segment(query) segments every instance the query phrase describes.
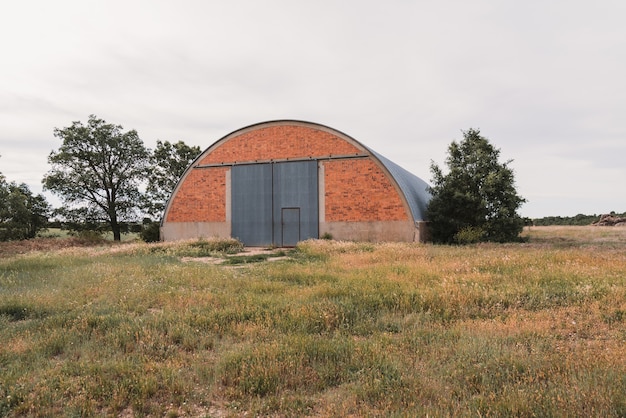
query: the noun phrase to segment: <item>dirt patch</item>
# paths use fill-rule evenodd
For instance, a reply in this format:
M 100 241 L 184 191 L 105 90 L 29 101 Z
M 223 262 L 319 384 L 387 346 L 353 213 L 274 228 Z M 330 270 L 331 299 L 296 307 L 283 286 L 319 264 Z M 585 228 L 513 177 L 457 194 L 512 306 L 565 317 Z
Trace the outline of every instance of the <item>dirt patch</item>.
M 183 262 L 198 262 L 208 264 L 220 264 L 224 262 L 225 260 L 224 258 L 208 257 L 182 257 L 181 260 Z
M 275 249 L 271 249 L 260 247 L 246 247 L 244 251 L 233 254 L 229 254 L 224 257 L 182 257 L 181 262 L 197 262 L 216 265 L 242 266 L 242 265 L 267 261 L 268 262 L 273 262 L 291 258 L 286 254 L 284 249 L 279 248 Z

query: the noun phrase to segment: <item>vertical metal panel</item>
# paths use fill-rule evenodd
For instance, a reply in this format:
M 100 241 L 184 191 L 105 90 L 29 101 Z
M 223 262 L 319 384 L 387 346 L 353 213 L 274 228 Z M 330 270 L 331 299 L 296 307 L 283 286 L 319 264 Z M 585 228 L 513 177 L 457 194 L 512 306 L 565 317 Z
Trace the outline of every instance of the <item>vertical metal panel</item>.
M 281 213 L 282 237 L 282 246 L 289 246 L 287 247 L 295 246 L 300 240 L 300 208 L 282 208 Z
M 283 238 L 282 208 L 299 208 L 300 228 L 299 240 L 311 238 L 318 238 L 318 176 L 317 161 L 298 161 L 296 162 L 284 162 L 274 164 L 273 188 L 274 192 L 273 202 L 274 236 L 276 240 Z M 279 245 L 293 245 L 280 242 L 275 242 Z
M 272 228 L 272 166 L 268 164 L 256 164 L 254 165 L 240 165 L 232 167 L 232 187 L 231 191 L 232 211 L 232 236 L 238 239 L 248 246 L 254 246 L 267 245 L 273 243 Z
M 231 182 L 232 236 L 240 240 L 247 246 L 259 246 L 272 244 L 291 247 L 301 240 L 318 237 L 319 220 L 318 195 L 318 174 L 317 161 L 298 161 L 267 164 L 237 165 L 232 167 Z

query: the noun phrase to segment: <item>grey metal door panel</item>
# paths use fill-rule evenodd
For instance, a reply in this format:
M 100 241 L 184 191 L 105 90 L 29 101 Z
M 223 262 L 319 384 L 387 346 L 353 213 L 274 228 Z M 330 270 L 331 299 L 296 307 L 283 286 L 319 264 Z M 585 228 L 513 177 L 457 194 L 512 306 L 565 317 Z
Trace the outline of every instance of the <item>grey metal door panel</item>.
M 243 165 L 233 166 L 231 172 L 232 236 L 238 239 L 248 246 L 254 246 L 267 245 L 273 243 L 272 226 L 272 166 L 268 164 L 256 164 L 254 165 Z
M 276 245 L 291 246 L 301 240 L 318 237 L 318 174 L 316 161 L 289 162 L 241 165 L 232 166 L 231 175 L 231 204 L 232 236 L 238 239 L 248 246 Z
M 288 247 L 295 246 L 300 240 L 300 208 L 282 208 L 281 214 L 282 234 L 282 241 L 281 246 Z
M 299 208 L 299 240 L 318 237 L 318 180 L 317 161 L 299 161 L 297 162 L 284 162 L 274 164 L 273 179 L 274 199 L 273 197 L 274 236 L 276 240 L 283 236 L 282 212 L 283 208 Z

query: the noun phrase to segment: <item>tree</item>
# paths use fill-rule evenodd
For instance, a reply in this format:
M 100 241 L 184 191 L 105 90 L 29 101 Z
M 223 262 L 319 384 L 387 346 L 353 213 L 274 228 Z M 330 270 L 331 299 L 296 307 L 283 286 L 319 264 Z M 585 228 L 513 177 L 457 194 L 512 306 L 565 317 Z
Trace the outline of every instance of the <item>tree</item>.
M 464 137 L 460 143 L 454 141 L 450 144 L 446 161 L 449 173 L 445 173 L 432 161 L 431 170 L 433 177 L 431 190 L 432 198 L 427 209 L 427 217 L 434 242 L 443 243 L 465 243 L 483 241 L 505 242 L 516 240 L 523 228 L 524 221 L 516 212 L 525 200 L 516 193 L 513 170 L 509 166 L 512 160 L 502 163 L 498 161 L 500 151 L 492 146 L 486 138 L 481 136 L 479 130 L 471 129 L 462 133 Z
M 34 238 L 40 230 L 45 229 L 50 211 L 50 207 L 44 196 L 40 195 L 34 196 L 26 184 L 7 183 L 5 178 L 0 172 L 0 241 L 15 240 Z
M 183 173 L 189 165 L 201 152 L 200 148 L 196 146 L 191 147 L 180 141 L 173 144 L 168 141 L 157 141 L 157 145 L 151 156 L 151 161 L 152 169 L 148 179 L 148 184 L 146 190 L 146 200 L 145 209 L 152 217 L 160 217 L 170 196 Z
M 73 122 L 71 126 L 61 129 L 55 128 L 54 135 L 63 141 L 58 151 L 52 151 L 48 158 L 52 168 L 43 179 L 44 188 L 60 196 L 68 208 L 63 212 L 67 216 L 79 216 L 86 221 L 108 223 L 117 242 L 121 239 L 120 221 L 132 218 L 140 204 L 139 186 L 145 178 L 150 154 L 134 129 L 124 133 L 122 126 L 107 123 L 91 114 L 86 125 L 80 122 Z

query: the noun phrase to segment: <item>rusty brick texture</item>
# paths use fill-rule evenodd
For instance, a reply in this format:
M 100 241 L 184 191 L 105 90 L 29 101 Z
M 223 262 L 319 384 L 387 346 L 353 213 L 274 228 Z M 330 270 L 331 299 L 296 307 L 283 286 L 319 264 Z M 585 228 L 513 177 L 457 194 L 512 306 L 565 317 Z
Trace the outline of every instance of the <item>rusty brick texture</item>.
M 169 222 L 222 222 L 226 220 L 226 174 L 229 168 L 225 167 L 215 167 L 206 169 L 195 169 L 189 172 L 187 176 L 170 203 L 170 207 L 166 220 Z
M 324 131 L 302 126 L 284 125 L 279 125 L 256 129 L 231 138 L 214 150 L 203 159 L 199 164 L 217 164 L 227 162 L 251 162 L 259 160 L 317 157 L 331 155 L 350 155 L 362 152 L 353 145 L 331 133 Z
M 324 162 L 325 202 L 326 222 L 379 221 L 386 221 L 407 220 L 408 216 L 402 201 L 395 188 L 387 176 L 369 157 L 368 159 L 360 159 L 333 160 Z

